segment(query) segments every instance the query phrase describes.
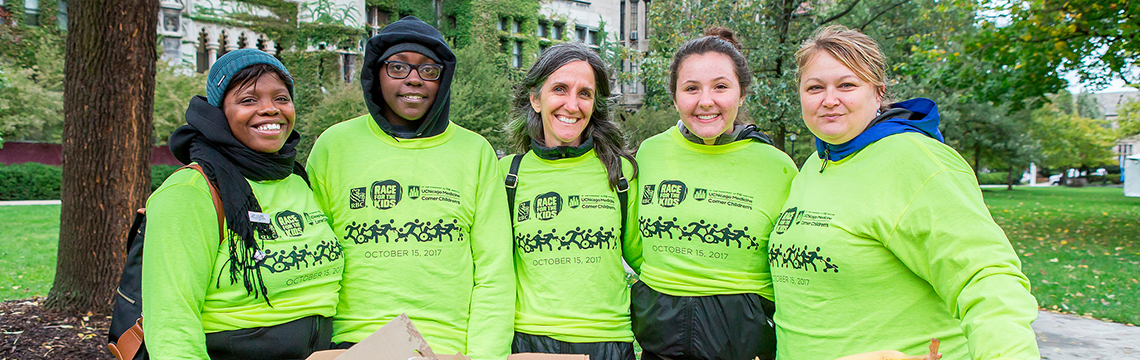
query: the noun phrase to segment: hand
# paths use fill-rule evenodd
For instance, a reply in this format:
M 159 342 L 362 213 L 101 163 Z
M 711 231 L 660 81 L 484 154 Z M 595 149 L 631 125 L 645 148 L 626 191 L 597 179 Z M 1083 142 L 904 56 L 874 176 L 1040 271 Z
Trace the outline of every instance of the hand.
M 940 360 L 943 355 L 937 351 L 940 344 L 939 339 L 932 339 L 929 348 L 929 353 L 923 356 L 909 356 L 901 352 L 894 350 L 885 350 L 845 356 L 835 360 Z

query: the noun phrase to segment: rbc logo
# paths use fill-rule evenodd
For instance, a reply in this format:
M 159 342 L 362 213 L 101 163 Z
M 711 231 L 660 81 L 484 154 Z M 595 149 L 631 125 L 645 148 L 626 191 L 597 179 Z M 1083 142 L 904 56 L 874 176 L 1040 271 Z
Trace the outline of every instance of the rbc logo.
M 525 221 L 529 219 L 530 205 L 530 201 L 524 201 L 519 204 L 517 210 L 517 218 L 516 222 L 521 222 Z
M 653 200 L 654 194 L 655 185 L 651 184 L 646 184 L 648 185 L 644 185 L 643 190 L 641 201 L 641 205 L 647 205 L 651 204 Z
M 359 187 L 350 189 L 350 202 L 349 204 L 351 209 L 361 209 L 367 206 L 367 188 L 363 187 Z

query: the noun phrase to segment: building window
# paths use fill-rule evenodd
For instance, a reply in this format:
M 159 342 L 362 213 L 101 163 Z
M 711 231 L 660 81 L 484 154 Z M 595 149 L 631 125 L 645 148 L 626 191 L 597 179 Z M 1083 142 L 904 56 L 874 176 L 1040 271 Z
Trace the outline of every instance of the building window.
M 649 27 L 649 16 L 648 16 L 650 4 L 650 0 L 645 0 L 643 1 L 644 5 L 645 11 L 644 11 L 646 15 L 644 19 L 643 34 L 643 38 L 647 38 L 648 37 Z
M 368 6 L 367 9 L 368 18 L 367 22 L 370 36 L 374 36 L 378 34 L 381 29 L 386 25 L 389 20 L 389 13 L 380 9 L 378 6 Z
M 506 31 L 508 27 L 507 21 L 508 23 L 508 21 L 506 17 L 502 17 L 499 19 L 498 28 L 496 28 L 500 31 Z
M 543 38 L 549 37 L 548 36 L 548 32 L 547 23 L 545 22 L 539 22 L 537 28 L 537 33 L 538 37 Z
M 578 26 L 574 29 L 576 30 L 577 40 L 579 42 L 585 43 L 587 40 L 587 31 L 586 27 Z
M 457 29 L 456 17 L 452 15 L 448 15 L 447 18 L 448 29 L 453 30 Z
M 355 78 L 355 54 L 345 53 L 342 56 L 342 72 L 345 84 L 352 83 L 353 78 Z
M 635 1 L 629 5 L 631 5 L 630 20 L 631 25 L 629 30 L 630 32 L 630 41 L 637 41 L 638 39 L 637 33 L 638 29 L 638 5 L 637 0 L 633 0 Z
M 554 24 L 553 29 L 553 38 L 557 40 L 562 40 L 563 36 L 563 25 L 561 24 Z
M 592 45 L 600 45 L 600 41 L 599 32 L 598 30 L 589 30 L 588 33 L 588 43 Z
M 622 0 L 620 3 L 620 13 L 619 17 L 620 21 L 619 30 L 619 40 L 624 41 L 626 37 L 625 35 L 626 21 L 626 1 Z
M 199 73 L 206 73 L 209 68 L 208 58 L 209 54 L 207 49 L 208 35 L 204 28 L 199 35 L 197 53 L 196 59 L 197 71 Z
M 514 41 L 512 48 L 512 66 L 516 68 L 522 67 L 522 41 Z
M 518 20 L 512 18 L 511 23 L 511 32 L 512 34 L 516 34 L 520 32 L 520 24 Z

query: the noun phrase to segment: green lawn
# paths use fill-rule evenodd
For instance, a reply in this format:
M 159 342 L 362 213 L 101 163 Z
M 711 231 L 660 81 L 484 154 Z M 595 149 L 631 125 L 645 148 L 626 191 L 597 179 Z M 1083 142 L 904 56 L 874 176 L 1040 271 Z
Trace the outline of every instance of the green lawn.
M 1124 323 L 1140 324 L 1140 198 L 1124 198 L 1121 188 L 1049 188 L 1017 188 L 1011 191 L 993 189 L 984 191 L 985 200 L 998 224 L 1005 230 L 1013 246 L 1022 259 L 1024 271 L 1031 281 L 1032 291 L 1037 298 L 1040 307 Z
M 59 231 L 60 205 L 34 205 L 32 206 L 0 206 L 0 223 L 0 279 L 6 279 L 0 283 L 0 300 L 22 299 L 38 296 L 46 296 L 54 279 Z
M 1002 226 L 1022 260 L 1024 270 L 1031 282 L 1040 307 L 1124 323 L 1140 324 L 1140 198 L 1125 198 L 1120 188 L 1072 188 L 1050 187 L 1046 188 L 987 189 L 983 191 L 985 200 L 998 224 Z M 0 279 L 10 279 L 0 290 L 0 300 L 19 299 L 46 295 L 53 280 L 58 237 L 59 205 L 47 206 L 0 206 L 0 218 L 10 220 L 0 224 Z

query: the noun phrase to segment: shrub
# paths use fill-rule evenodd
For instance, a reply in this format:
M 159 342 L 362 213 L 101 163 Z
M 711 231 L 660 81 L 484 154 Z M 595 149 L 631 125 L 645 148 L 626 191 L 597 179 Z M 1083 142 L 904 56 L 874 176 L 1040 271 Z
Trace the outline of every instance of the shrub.
M 25 164 L 0 165 L 0 200 L 52 200 L 60 198 L 62 171 L 60 166 L 47 165 L 35 163 L 23 163 Z M 180 166 L 164 165 L 152 165 L 151 170 L 151 191 L 157 189 L 167 177 L 177 170 Z
M 40 200 L 59 199 L 62 172 L 60 167 L 35 163 L 0 165 L 0 200 Z
M 988 173 L 984 173 L 978 174 L 978 180 L 979 184 L 984 185 L 1003 185 L 1007 184 L 1008 178 L 1008 172 L 992 172 Z M 1020 177 L 1019 177 L 1015 179 L 1014 178 L 1015 182 L 1020 180 Z

